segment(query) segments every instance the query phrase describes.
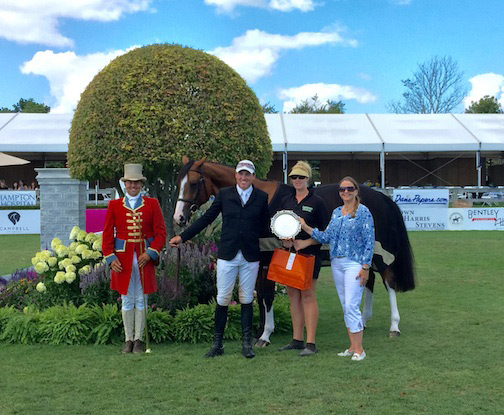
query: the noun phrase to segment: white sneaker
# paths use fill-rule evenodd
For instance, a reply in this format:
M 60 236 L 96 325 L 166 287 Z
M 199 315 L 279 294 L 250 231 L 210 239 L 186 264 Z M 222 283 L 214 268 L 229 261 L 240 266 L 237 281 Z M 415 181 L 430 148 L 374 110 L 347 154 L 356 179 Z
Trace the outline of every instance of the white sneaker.
M 366 356 L 366 354 L 364 350 L 360 355 L 356 353 L 354 353 L 351 359 L 353 361 L 359 361 L 364 360 L 364 359 Z
M 345 350 L 345 351 L 337 353 L 338 356 L 342 357 L 346 357 L 353 356 L 354 353 L 348 349 Z

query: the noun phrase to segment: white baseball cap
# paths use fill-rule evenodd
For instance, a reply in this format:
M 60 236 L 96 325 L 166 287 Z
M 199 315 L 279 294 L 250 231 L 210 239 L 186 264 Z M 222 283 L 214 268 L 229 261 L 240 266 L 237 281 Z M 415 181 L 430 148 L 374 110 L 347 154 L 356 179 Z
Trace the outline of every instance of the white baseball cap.
M 248 173 L 254 174 L 255 172 L 255 167 L 252 161 L 248 160 L 243 160 L 239 162 L 236 167 L 236 172 L 239 172 L 244 170 L 250 172 Z

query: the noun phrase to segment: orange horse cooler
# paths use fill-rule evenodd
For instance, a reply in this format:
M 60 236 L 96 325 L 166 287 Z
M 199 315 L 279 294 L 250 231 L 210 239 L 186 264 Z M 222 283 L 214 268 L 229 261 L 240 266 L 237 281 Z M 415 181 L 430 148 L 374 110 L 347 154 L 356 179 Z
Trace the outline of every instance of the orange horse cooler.
M 269 268 L 267 278 L 273 281 L 301 290 L 305 290 L 309 289 L 311 285 L 315 263 L 315 256 L 287 251 L 276 247 Z

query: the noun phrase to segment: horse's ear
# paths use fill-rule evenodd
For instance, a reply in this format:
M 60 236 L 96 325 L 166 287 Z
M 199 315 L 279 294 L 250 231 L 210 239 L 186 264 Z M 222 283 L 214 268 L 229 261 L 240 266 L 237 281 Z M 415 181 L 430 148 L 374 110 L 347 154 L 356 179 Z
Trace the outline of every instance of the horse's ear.
M 198 162 L 197 160 L 194 164 L 195 167 L 199 167 L 200 166 L 206 161 L 206 156 L 202 157 Z
M 188 157 L 185 155 L 182 156 L 182 161 L 183 165 L 186 165 L 189 161 Z

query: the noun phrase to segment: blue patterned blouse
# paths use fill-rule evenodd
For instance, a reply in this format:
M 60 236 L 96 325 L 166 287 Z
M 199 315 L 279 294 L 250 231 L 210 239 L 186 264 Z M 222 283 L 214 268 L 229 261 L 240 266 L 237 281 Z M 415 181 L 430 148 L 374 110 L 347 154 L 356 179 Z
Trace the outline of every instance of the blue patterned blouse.
M 324 244 L 330 243 L 330 255 L 331 259 L 335 257 L 346 257 L 360 264 L 366 264 L 371 265 L 374 248 L 375 236 L 373 218 L 369 210 L 366 206 L 359 204 L 354 218 L 349 215 L 342 215 L 342 206 L 334 209 L 330 222 L 325 231 L 321 231 L 316 228 L 313 229 L 312 238 Z

